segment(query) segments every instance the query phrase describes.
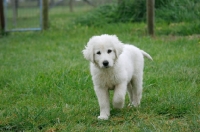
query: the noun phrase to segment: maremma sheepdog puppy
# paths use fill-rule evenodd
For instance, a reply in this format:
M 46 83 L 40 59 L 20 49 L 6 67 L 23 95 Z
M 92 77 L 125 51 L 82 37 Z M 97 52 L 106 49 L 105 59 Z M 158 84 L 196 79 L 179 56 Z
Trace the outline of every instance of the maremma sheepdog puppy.
M 113 108 L 123 108 L 126 92 L 127 90 L 129 95 L 130 101 L 130 105 L 136 106 L 140 105 L 140 101 L 142 97 L 142 90 L 143 74 L 144 60 L 144 56 L 151 60 L 152 60 L 151 56 L 147 53 L 132 45 L 124 44 L 118 40 L 117 36 L 104 34 L 100 36 L 94 36 L 88 41 L 87 45 L 83 51 L 84 58 L 90 62 L 90 70 L 92 77 L 95 92 L 97 96 L 100 108 L 100 114 L 98 117 L 98 119 L 108 120 L 110 113 L 109 90 L 114 90 L 113 101 Z

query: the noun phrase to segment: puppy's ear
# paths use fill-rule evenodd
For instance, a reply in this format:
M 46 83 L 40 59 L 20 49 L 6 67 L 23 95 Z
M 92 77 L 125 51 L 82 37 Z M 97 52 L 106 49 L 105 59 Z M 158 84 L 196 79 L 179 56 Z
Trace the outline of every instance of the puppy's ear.
M 123 43 L 119 41 L 117 36 L 115 35 L 113 35 L 114 40 L 113 38 L 114 44 L 114 46 L 117 59 L 122 52 L 123 52 Z
M 115 50 L 116 56 L 118 59 L 119 55 L 123 52 L 123 44 L 121 43 L 116 45 L 115 46 Z
M 91 37 L 87 44 L 88 45 L 84 47 L 86 48 L 82 51 L 85 59 L 89 61 L 94 63 L 94 57 L 93 48 L 96 41 L 97 36 L 92 36 L 94 37 Z
M 85 59 L 89 61 L 94 62 L 94 58 L 93 55 L 94 57 L 93 53 L 93 49 L 90 45 L 90 48 L 89 46 L 85 46 L 85 48 L 82 52 L 84 56 Z

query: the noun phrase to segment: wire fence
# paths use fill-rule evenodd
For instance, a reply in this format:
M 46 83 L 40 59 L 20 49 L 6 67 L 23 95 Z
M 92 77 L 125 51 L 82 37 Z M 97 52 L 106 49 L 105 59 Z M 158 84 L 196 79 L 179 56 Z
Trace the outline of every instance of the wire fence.
M 117 0 L 49 0 L 49 7 L 50 9 L 55 8 L 59 8 L 59 7 L 64 10 L 68 9 L 68 11 L 77 11 L 75 10 L 79 7 L 96 7 L 107 4 L 117 3 Z
M 37 30 L 41 30 L 42 28 L 43 23 L 42 16 L 42 4 L 43 0 L 3 0 L 4 8 L 5 29 L 5 31 L 18 31 Z M 58 10 L 66 12 L 71 12 L 75 11 L 80 7 L 86 7 L 91 8 L 89 7 L 94 7 L 94 8 L 105 4 L 116 3 L 117 0 L 48 0 L 49 10 L 49 11 L 53 11 Z
M 49 10 L 50 13 L 59 10 L 57 13 L 64 12 L 74 12 L 80 9 L 80 7 L 89 8 L 97 8 L 102 5 L 111 4 L 113 5 L 105 8 L 95 11 L 98 12 L 91 15 L 95 15 L 91 20 L 98 17 L 102 21 L 110 20 L 107 23 L 116 22 L 137 22 L 146 21 L 147 16 L 146 4 L 147 0 L 48 0 Z M 42 29 L 42 2 L 47 0 L 3 0 L 4 1 L 5 26 L 6 24 L 5 31 L 15 30 L 38 29 Z M 171 0 L 170 2 L 167 0 L 157 1 L 159 0 L 155 0 L 155 13 L 156 21 L 179 22 L 185 21 L 189 22 L 194 21 L 199 21 L 200 10 L 200 4 L 199 0 L 181 0 L 183 1 L 175 0 Z M 102 16 L 95 16 L 97 14 L 97 15 L 102 14 Z M 103 20 L 102 17 L 107 17 Z M 85 16 L 90 17 L 91 16 Z
M 18 31 L 35 30 L 41 30 L 42 28 L 42 0 L 4 0 L 4 7 L 5 27 L 5 31 Z

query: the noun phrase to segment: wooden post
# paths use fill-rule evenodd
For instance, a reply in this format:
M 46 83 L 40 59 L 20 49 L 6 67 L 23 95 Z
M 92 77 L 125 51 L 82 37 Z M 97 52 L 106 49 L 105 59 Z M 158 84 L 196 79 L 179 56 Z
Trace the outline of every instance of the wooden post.
M 46 30 L 48 29 L 48 0 L 42 0 L 43 4 L 42 2 L 43 6 L 43 21 L 42 19 L 43 23 L 43 29 Z
M 0 25 L 1 23 L 0 27 L 1 26 L 0 30 L 0 34 L 3 34 L 5 31 L 5 25 L 4 12 L 3 4 L 3 0 L 0 0 Z
M 73 0 L 69 0 L 69 2 L 70 12 L 73 12 Z
M 148 35 L 152 36 L 153 38 L 154 34 L 154 8 L 155 0 L 146 0 L 147 14 L 147 29 Z
M 18 0 L 12 0 L 11 2 L 12 6 L 13 16 L 13 26 L 16 27 L 17 25 L 17 20 L 18 12 L 17 7 L 18 9 L 17 5 L 18 7 Z

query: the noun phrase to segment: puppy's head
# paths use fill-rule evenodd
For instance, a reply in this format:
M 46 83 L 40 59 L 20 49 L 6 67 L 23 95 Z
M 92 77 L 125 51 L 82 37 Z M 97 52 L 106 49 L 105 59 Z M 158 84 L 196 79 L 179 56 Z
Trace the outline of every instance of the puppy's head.
M 96 64 L 98 67 L 103 68 L 107 68 L 112 67 L 119 56 L 122 53 L 123 49 L 123 44 L 118 40 L 117 36 L 113 35 L 109 35 L 105 34 L 106 35 L 97 36 L 93 36 L 89 41 L 87 44 L 87 45 L 83 51 L 83 54 L 86 60 L 88 60 Z

